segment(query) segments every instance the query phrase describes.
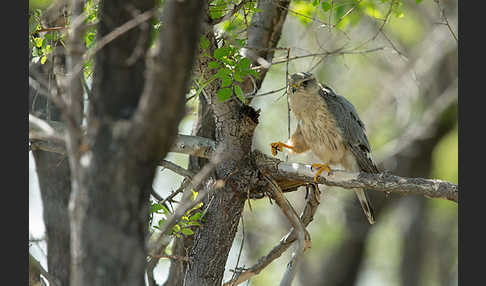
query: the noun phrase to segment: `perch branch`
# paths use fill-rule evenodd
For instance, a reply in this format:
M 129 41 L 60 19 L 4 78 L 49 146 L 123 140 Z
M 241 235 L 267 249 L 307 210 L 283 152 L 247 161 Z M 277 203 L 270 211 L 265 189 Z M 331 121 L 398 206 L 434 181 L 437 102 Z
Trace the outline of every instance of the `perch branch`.
M 338 170 L 334 170 L 332 174 L 323 173 L 318 178 L 318 183 L 330 186 L 336 186 L 348 189 L 357 188 L 364 188 L 377 191 L 407 195 L 412 194 L 422 195 L 431 198 L 437 198 L 446 199 L 458 203 L 458 185 L 446 181 L 431 179 L 402 177 L 386 173 L 373 174 L 361 172 L 355 173 Z M 313 183 L 314 172 L 311 169 L 310 165 L 306 165 L 297 163 L 287 163 L 264 154 L 256 149 L 253 154 L 257 166 L 271 175 L 276 181 L 283 180 L 294 182 L 294 187 Z M 172 152 L 187 154 L 209 159 L 215 152 L 216 144 L 213 140 L 204 137 L 184 135 L 178 135 L 171 149 Z M 44 145 L 40 144 L 35 146 L 46 151 L 54 151 L 62 154 L 62 146 L 54 148 L 48 148 Z
M 445 181 L 432 179 L 414 178 L 409 178 L 392 175 L 386 172 L 377 174 L 366 173 L 362 172 L 356 173 L 339 170 L 333 170 L 332 174 L 323 173 L 318 178 L 318 183 L 330 186 L 338 186 L 346 189 L 359 188 L 363 188 L 390 193 L 402 194 L 406 195 L 411 194 L 423 195 L 429 198 L 440 198 L 458 202 L 458 185 Z M 277 181 L 282 180 L 291 180 L 302 183 L 301 185 L 312 183 L 313 179 L 314 171 L 311 170 L 311 166 L 297 163 L 287 163 L 283 162 L 278 159 L 267 156 L 258 151 L 254 151 L 255 159 L 257 166 L 264 169 L 272 175 Z

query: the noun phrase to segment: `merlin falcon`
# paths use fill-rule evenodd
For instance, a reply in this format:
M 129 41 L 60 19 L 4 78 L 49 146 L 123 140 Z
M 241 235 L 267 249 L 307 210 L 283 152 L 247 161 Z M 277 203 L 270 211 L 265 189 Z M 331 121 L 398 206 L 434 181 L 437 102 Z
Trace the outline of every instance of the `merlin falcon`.
M 346 171 L 357 172 L 379 173 L 378 169 L 372 158 L 370 145 L 367 138 L 364 124 L 360 119 L 354 106 L 344 97 L 336 94 L 331 88 L 318 82 L 313 74 L 305 72 L 300 72 L 290 76 L 288 90 L 290 108 L 298 120 L 297 128 L 287 143 L 277 142 L 271 144 L 272 154 L 276 155 L 278 151 L 282 151 L 284 147 L 290 149 L 292 153 L 301 153 L 309 150 L 325 164 L 312 164 L 312 168 L 318 168 L 314 179 L 317 183 L 317 177 L 324 171 L 331 172 L 331 165 L 341 165 Z M 355 192 L 370 224 L 375 223 L 374 212 L 364 189 L 357 189 Z

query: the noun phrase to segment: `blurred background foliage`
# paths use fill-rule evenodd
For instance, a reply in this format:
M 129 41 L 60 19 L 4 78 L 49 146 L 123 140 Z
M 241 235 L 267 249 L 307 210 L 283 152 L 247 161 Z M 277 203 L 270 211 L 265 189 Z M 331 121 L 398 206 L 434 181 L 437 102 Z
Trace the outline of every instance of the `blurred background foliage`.
M 286 64 L 287 50 L 277 50 L 271 67 L 258 94 L 280 89 L 285 86 L 287 73 L 311 71 L 323 82 L 354 103 L 366 126 L 374 156 L 380 167 L 400 176 L 434 178 L 458 183 L 457 64 L 457 1 L 409 0 L 311 0 L 292 0 L 278 47 L 290 48 L 290 61 Z M 458 239 L 458 205 L 448 201 L 412 196 L 387 195 L 370 191 L 370 196 L 377 213 L 377 224 L 369 226 L 352 191 L 321 185 L 321 205 L 308 229 L 312 239 L 312 247 L 307 253 L 294 285 L 428 285 L 458 285 Z M 243 250 L 238 266 L 251 266 L 271 249 L 289 229 L 290 225 L 277 207 L 263 199 L 249 201 L 243 214 L 244 232 L 241 223 L 225 270 L 225 281 L 231 277 L 242 242 Z M 261 111 L 258 125 L 254 138 L 253 147 L 271 156 L 269 143 L 286 140 L 289 136 L 287 98 L 283 90 L 255 98 L 250 104 Z M 61 33 L 37 33 L 42 27 L 39 10 L 49 6 L 51 1 L 30 0 L 30 41 L 33 48 L 32 61 L 48 62 L 55 41 L 64 41 Z M 220 39 L 246 39 L 246 27 L 257 4 L 252 1 L 241 11 L 216 26 Z M 253 278 L 248 285 L 274 285 L 280 278 L 291 255 L 289 251 Z M 153 187 L 163 198 L 179 187 L 182 178 L 168 170 L 158 169 Z M 180 126 L 180 134 L 190 134 L 197 112 L 198 102 L 196 97 L 187 102 L 188 113 Z M 33 236 L 42 238 L 41 208 L 31 205 L 30 229 Z M 211 17 L 220 18 L 240 1 L 212 0 Z M 301 155 L 278 154 L 280 159 L 292 162 L 315 163 L 315 159 L 311 152 Z M 298 212 L 302 209 L 305 199 L 305 191 L 286 194 Z M 97 0 L 86 1 L 87 23 L 96 23 Z M 161 283 L 166 279 L 169 263 L 161 259 L 154 277 Z M 170 153 L 167 159 L 187 168 L 188 156 Z M 93 27 L 86 34 L 87 49 L 92 48 L 97 34 Z M 86 81 L 90 82 L 92 63 L 87 62 L 85 71 Z M 290 131 L 295 129 L 296 119 L 290 113 Z M 30 186 L 31 200 L 35 203 L 36 187 Z M 36 182 L 35 171 L 31 168 L 31 182 Z M 155 32 L 160 28 L 160 21 L 154 21 Z M 198 89 L 193 88 L 188 98 Z

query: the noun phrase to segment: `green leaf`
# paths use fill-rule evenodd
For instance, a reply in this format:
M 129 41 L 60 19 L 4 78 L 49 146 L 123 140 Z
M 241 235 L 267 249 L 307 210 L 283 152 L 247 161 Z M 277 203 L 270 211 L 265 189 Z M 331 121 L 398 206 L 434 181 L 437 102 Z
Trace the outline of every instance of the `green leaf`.
M 249 69 L 251 70 L 248 70 L 249 74 L 250 74 L 256 78 L 259 79 L 260 77 L 257 71 L 253 70 Z
M 219 63 L 215 61 L 212 61 L 208 63 L 208 68 L 211 69 L 219 68 L 220 67 Z
M 234 88 L 235 93 L 238 98 L 244 103 L 246 104 L 246 97 L 245 99 L 244 94 L 241 88 L 239 87 L 241 86 L 235 85 Z
M 191 221 L 196 221 L 200 220 L 200 219 L 202 215 L 200 212 L 199 212 L 189 217 L 190 222 Z
M 170 214 L 169 210 L 163 205 L 161 205 L 162 207 L 163 213 L 168 215 L 169 214 Z
M 235 72 L 233 76 L 234 80 L 235 80 L 241 83 L 243 81 L 242 74 L 243 73 L 236 71 L 238 72 Z
M 153 204 L 152 203 L 150 210 L 151 213 L 156 212 L 157 212 L 157 211 L 162 209 L 162 205 L 157 203 Z
M 242 97 L 244 93 L 243 92 L 240 86 L 236 85 L 234 87 L 235 93 L 238 97 Z
M 38 48 L 42 47 L 43 41 L 43 39 L 41 38 L 34 38 L 34 41 L 37 48 L 38 46 Z
M 226 68 L 222 68 L 220 69 L 219 69 L 217 73 L 213 76 L 216 78 L 221 78 L 221 79 L 226 76 L 227 76 L 233 72 L 230 69 Z
M 320 0 L 313 0 L 312 5 L 315 7 L 319 4 Z
M 243 71 L 248 69 L 250 67 L 251 63 L 249 59 L 245 57 L 246 58 L 242 58 L 239 62 L 238 60 L 237 67 Z
M 205 35 L 201 35 L 200 40 L 202 49 L 204 50 L 208 48 L 209 46 L 209 41 Z
M 177 223 L 172 229 L 173 232 L 176 233 L 180 231 L 181 229 L 181 228 Z
M 190 221 L 186 223 L 186 225 L 191 226 L 200 226 L 201 224 L 199 222 L 195 221 Z
M 192 200 L 196 200 L 197 196 L 198 196 L 198 192 L 193 190 L 191 190 L 192 194 Z
M 231 85 L 232 83 L 232 78 L 228 76 L 225 76 L 221 78 L 222 80 L 222 87 L 226 87 Z
M 422 1 L 423 0 L 416 0 L 416 4 L 420 4 Z
M 214 57 L 217 59 L 221 59 L 226 56 L 227 56 L 231 53 L 231 49 L 227 46 L 222 46 L 224 47 L 219 48 L 214 51 Z
M 194 233 L 191 229 L 187 228 L 183 228 L 185 229 L 182 229 L 182 233 L 185 235 L 193 235 Z
M 321 3 L 321 7 L 325 13 L 326 12 L 329 11 L 331 8 L 331 4 L 325 1 Z
M 218 99 L 223 102 L 227 100 L 231 97 L 232 93 L 232 89 L 230 88 L 223 88 L 219 90 L 217 94 Z
M 47 60 L 47 56 L 45 55 L 43 56 L 42 56 L 41 60 L 41 64 L 45 64 L 45 63 Z
M 246 43 L 246 39 L 235 39 L 235 43 L 237 47 L 238 46 L 240 48 L 244 47 Z

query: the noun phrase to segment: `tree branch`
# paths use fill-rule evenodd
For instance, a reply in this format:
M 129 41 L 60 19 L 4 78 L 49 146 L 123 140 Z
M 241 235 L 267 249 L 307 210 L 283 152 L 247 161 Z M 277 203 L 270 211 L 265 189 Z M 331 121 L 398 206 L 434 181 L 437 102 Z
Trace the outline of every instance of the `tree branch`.
M 377 191 L 401 194 L 405 195 L 412 194 L 422 195 L 429 198 L 437 198 L 446 199 L 458 203 L 458 185 L 448 182 L 440 180 L 419 178 L 409 178 L 397 176 L 387 173 L 373 174 L 361 172 L 362 173 L 352 173 L 335 169 L 331 175 L 324 173 L 318 177 L 318 183 L 330 186 L 337 186 L 348 189 L 355 188 L 364 188 Z M 277 159 L 268 156 L 256 150 L 253 153 L 256 165 L 268 172 L 279 184 L 282 180 L 293 187 L 313 183 L 314 174 L 309 165 L 294 163 L 286 163 Z M 193 155 L 203 158 L 210 158 L 214 152 L 216 144 L 213 140 L 204 137 L 184 135 L 178 135 L 171 151 L 174 152 Z M 52 151 L 43 145 L 39 145 L 38 148 L 45 148 L 44 151 Z M 60 147 L 54 152 L 61 152 Z M 284 191 L 289 188 L 281 187 Z
M 235 286 L 244 282 L 259 274 L 267 266 L 276 259 L 280 257 L 291 245 L 297 238 L 297 234 L 295 229 L 292 229 L 292 231 L 282 238 L 276 246 L 270 250 L 268 254 L 260 258 L 256 264 L 242 272 L 238 272 L 236 277 L 231 280 L 224 283 L 223 286 Z M 305 228 L 312 221 L 315 213 L 320 203 L 319 196 L 320 192 L 316 184 L 307 185 L 312 189 L 307 198 L 305 207 L 300 217 L 300 220 Z
M 291 259 L 287 265 L 287 268 L 284 274 L 280 283 L 280 286 L 290 286 L 295 276 L 299 264 L 306 249 L 310 247 L 310 237 L 302 223 L 297 214 L 291 205 L 283 195 L 281 189 L 275 181 L 274 179 L 265 174 L 264 174 L 263 178 L 268 182 L 270 187 L 269 190 L 273 196 L 277 204 L 282 210 L 285 215 L 289 220 L 293 227 L 295 231 L 297 240 L 297 244 L 294 253 L 292 253 Z
M 189 179 L 191 179 L 194 175 L 194 173 L 172 162 L 165 160 L 161 160 L 159 163 L 160 166 L 164 168 L 166 168 L 180 175 Z
M 336 186 L 348 189 L 355 188 L 364 188 L 382 192 L 402 194 L 417 194 L 425 196 L 429 198 L 440 198 L 458 202 L 458 185 L 452 183 L 440 180 L 417 178 L 409 178 L 396 176 L 388 173 L 384 173 L 374 174 L 361 172 L 355 173 L 338 170 L 334 170 L 330 175 L 325 172 L 318 177 L 318 183 L 330 186 Z M 270 173 L 277 181 L 282 180 L 301 182 L 301 185 L 308 184 L 313 182 L 314 171 L 311 170 L 311 166 L 295 163 L 286 163 L 275 158 L 272 158 L 255 150 L 254 152 L 256 164 Z
M 59 133 L 45 121 L 29 113 L 29 138 L 38 139 L 50 139 L 61 142 L 65 140 L 64 139 L 63 135 Z

